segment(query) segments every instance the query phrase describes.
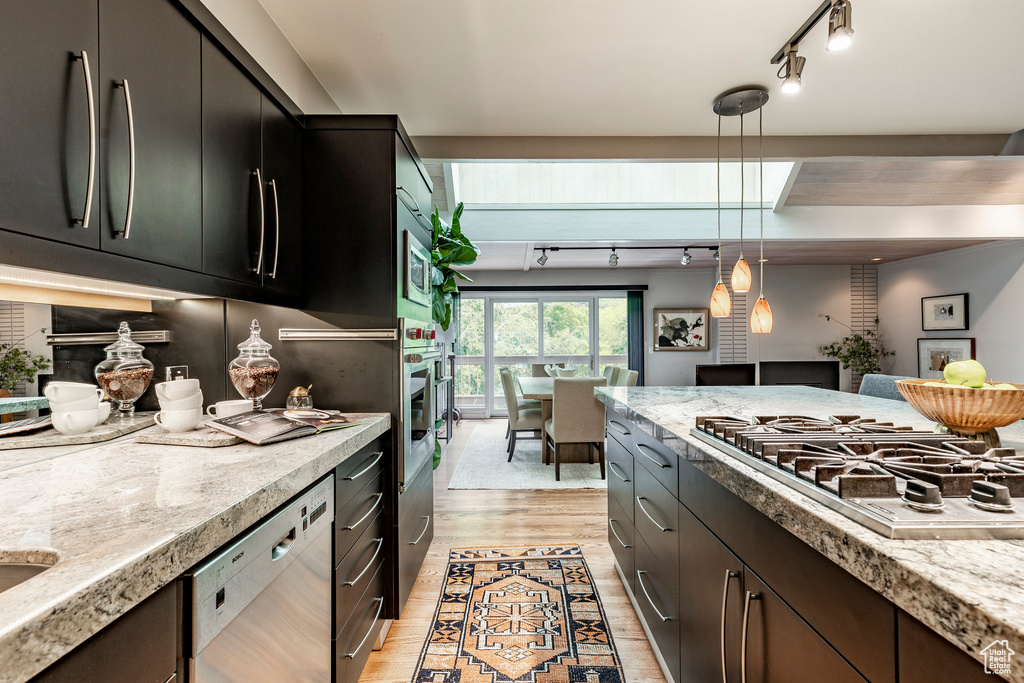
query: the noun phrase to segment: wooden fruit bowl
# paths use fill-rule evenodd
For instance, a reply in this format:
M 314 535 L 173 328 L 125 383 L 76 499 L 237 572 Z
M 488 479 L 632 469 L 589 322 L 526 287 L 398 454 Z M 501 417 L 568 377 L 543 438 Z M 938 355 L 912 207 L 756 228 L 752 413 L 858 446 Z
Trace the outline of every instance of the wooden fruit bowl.
M 925 386 L 926 382 L 936 380 L 914 379 L 896 380 L 897 388 L 911 406 L 925 417 L 962 434 L 979 434 L 1012 424 L 1024 418 L 1024 384 L 1014 384 L 1015 390 L 990 390 L 951 386 Z

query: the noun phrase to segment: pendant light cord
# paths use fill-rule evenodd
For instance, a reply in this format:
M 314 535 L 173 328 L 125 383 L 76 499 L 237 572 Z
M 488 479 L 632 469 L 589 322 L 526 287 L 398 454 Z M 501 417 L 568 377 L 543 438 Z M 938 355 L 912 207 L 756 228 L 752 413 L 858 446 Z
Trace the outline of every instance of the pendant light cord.
M 743 259 L 744 215 L 744 125 L 744 115 L 741 111 L 740 116 L 740 142 L 741 160 L 740 164 L 741 186 L 740 217 L 740 258 Z
M 763 298 L 764 251 L 763 249 L 764 235 L 764 217 L 763 194 L 763 106 L 758 108 L 759 116 L 759 180 L 760 188 L 759 195 L 760 235 L 760 255 L 759 259 L 760 271 L 760 293 L 759 298 Z
M 721 148 L 721 105 L 718 112 L 717 158 L 716 156 L 716 181 L 717 199 L 718 221 L 718 265 L 719 283 L 722 283 L 722 268 L 721 227 L 721 189 L 720 170 Z

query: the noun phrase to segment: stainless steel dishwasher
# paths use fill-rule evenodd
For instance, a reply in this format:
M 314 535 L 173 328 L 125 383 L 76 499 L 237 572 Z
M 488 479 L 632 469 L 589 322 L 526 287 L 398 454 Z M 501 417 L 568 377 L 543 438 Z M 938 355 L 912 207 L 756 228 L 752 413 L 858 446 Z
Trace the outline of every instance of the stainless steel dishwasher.
M 334 517 L 334 474 L 298 496 L 295 501 L 199 566 L 184 579 L 191 593 L 192 627 L 188 682 L 196 683 L 276 682 L 329 683 L 332 665 L 332 521 Z

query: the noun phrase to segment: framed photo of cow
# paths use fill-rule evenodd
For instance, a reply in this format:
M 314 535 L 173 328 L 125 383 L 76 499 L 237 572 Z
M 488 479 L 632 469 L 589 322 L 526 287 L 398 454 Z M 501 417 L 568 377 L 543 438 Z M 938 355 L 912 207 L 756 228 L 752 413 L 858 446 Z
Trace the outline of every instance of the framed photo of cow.
M 696 351 L 705 352 L 710 350 L 710 317 L 708 308 L 654 308 L 654 351 Z

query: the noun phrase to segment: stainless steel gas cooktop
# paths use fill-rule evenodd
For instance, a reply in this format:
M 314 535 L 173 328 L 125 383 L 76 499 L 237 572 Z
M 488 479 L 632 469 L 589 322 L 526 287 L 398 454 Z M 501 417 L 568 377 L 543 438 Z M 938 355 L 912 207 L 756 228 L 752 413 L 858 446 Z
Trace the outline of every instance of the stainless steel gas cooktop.
M 690 434 L 855 521 L 887 537 L 901 539 L 963 539 L 1024 538 L 1024 455 L 1011 448 L 988 448 L 981 442 L 957 436 L 921 431 L 867 418 L 840 415 L 822 419 L 800 416 L 755 416 L 748 419 L 730 416 L 699 416 Z

